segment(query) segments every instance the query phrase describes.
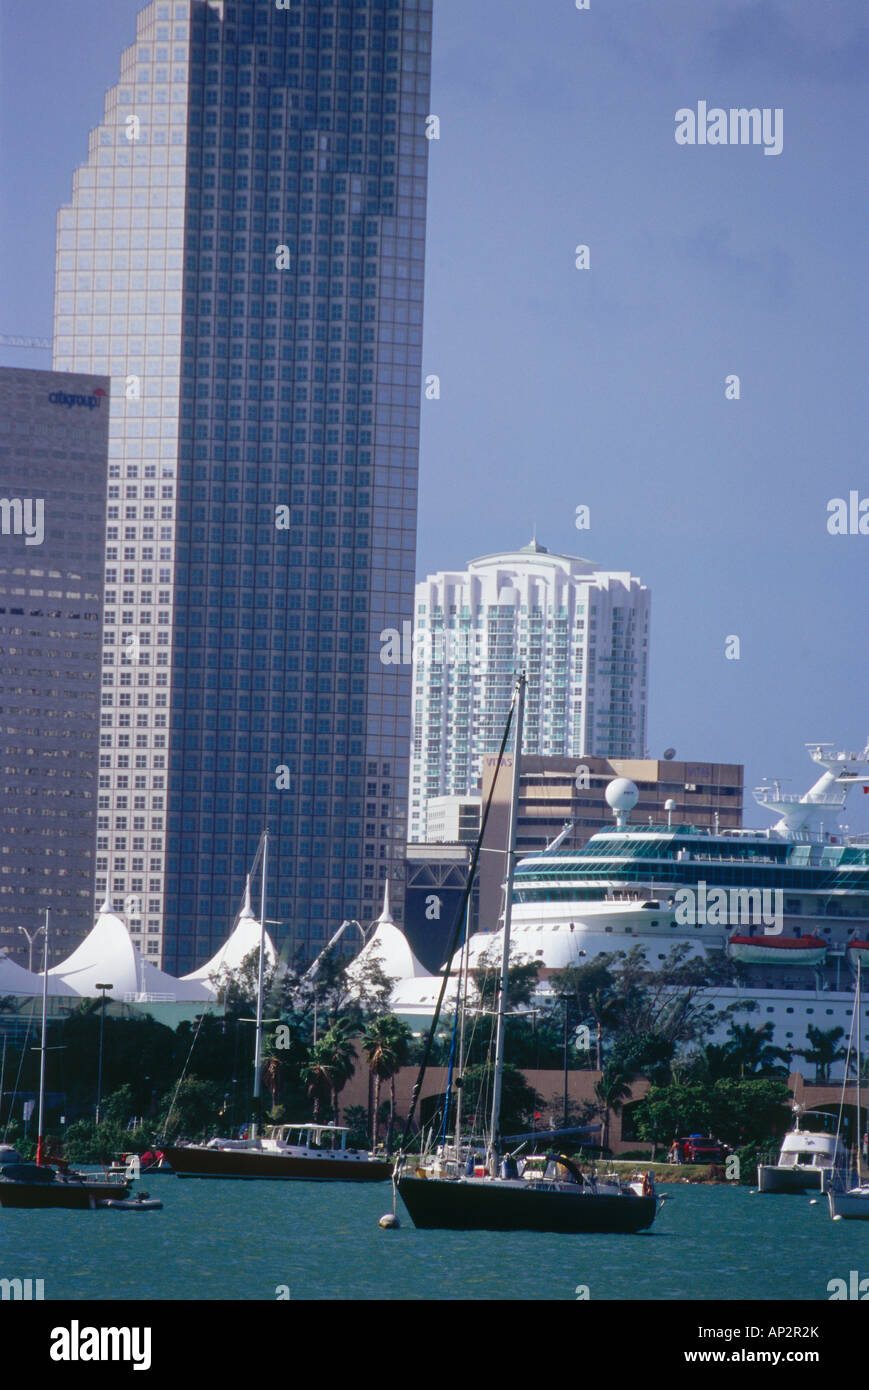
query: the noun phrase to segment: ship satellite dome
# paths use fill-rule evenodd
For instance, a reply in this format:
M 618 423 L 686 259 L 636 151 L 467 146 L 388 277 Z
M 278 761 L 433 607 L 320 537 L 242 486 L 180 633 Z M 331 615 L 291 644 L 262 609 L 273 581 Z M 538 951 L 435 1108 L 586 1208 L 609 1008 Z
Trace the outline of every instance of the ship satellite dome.
M 634 782 L 626 778 L 616 778 L 607 785 L 605 792 L 605 798 L 609 806 L 616 811 L 630 811 L 636 806 L 639 795 L 638 788 Z
M 677 807 L 676 801 L 672 798 L 668 798 L 664 804 L 664 809 L 669 812 L 674 811 Z

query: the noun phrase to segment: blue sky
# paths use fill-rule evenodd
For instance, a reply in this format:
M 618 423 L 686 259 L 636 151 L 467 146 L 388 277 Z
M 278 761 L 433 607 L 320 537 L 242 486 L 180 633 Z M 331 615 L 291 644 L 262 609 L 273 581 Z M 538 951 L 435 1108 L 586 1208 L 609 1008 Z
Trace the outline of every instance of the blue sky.
M 527 542 L 535 525 L 542 544 L 638 573 L 653 591 L 649 749 L 655 755 L 674 745 L 680 757 L 745 762 L 747 784 L 776 773 L 802 791 L 813 774 L 802 743 L 819 738 L 859 747 L 869 734 L 865 593 L 869 537 L 827 535 L 827 501 L 855 489 L 869 497 L 866 449 L 867 283 L 865 252 L 869 22 L 860 0 L 703 0 L 593 0 L 587 13 L 568 0 L 436 0 L 432 110 L 441 120 L 441 139 L 431 145 L 424 371 L 441 377 L 441 399 L 423 402 L 418 574 Z M 1 332 L 50 337 L 56 208 L 70 196 L 71 179 L 133 33 L 140 0 L 0 0 Z M 766 157 L 760 147 L 680 147 L 674 140 L 676 110 L 708 105 L 783 108 L 783 152 Z M 48 366 L 49 354 L 0 347 L 2 364 Z M 591 531 L 577 533 L 573 518 L 580 502 L 591 507 Z M 742 399 L 725 401 L 724 378 L 739 373 Z M 577 243 L 591 246 L 591 270 L 573 267 Z M 725 660 L 725 637 L 740 636 L 741 660 Z M 869 812 L 855 800 L 851 826 L 867 828 Z

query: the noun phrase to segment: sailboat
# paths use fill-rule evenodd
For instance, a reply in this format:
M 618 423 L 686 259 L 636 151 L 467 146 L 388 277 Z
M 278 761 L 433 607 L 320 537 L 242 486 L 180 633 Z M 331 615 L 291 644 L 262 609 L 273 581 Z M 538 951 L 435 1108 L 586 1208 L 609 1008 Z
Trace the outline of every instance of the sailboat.
M 504 1064 L 511 920 L 526 679 L 524 672 L 517 679 L 499 756 L 499 767 L 514 716 L 515 725 L 502 954 L 498 995 L 492 1108 L 483 1164 L 478 1164 L 473 1143 L 463 1144 L 457 1123 L 452 1149 L 441 1145 L 441 1152 L 413 1159 L 402 1151 L 395 1166 L 394 1183 L 416 1227 L 425 1229 L 504 1230 L 573 1233 L 634 1233 L 651 1227 L 659 1206 L 651 1173 L 637 1181 L 627 1181 L 617 1175 L 598 1176 L 584 1173 L 574 1159 L 554 1151 L 520 1160 L 515 1152 L 503 1152 L 505 1142 L 501 1135 L 501 1101 Z M 416 1084 L 401 1146 L 404 1151 L 444 994 L 443 986 Z M 467 898 L 482 843 L 488 809 L 487 804 L 471 868 Z
M 861 1103 L 861 1045 L 862 1023 L 861 1013 L 862 1005 L 862 962 L 858 957 L 854 1013 L 852 1019 L 852 1029 L 845 1072 L 846 1081 L 843 1086 L 842 1103 L 840 1107 L 840 1126 L 844 1101 L 844 1094 L 852 1047 L 856 1031 L 856 1170 L 857 1182 L 855 1186 L 844 1190 L 834 1186 L 827 1192 L 831 1218 L 869 1220 L 869 1181 L 864 1176 L 862 1159 L 863 1125 Z
M 47 1154 L 45 1134 L 45 1092 L 47 1035 L 48 951 L 50 910 L 46 910 L 44 933 L 44 950 L 37 1149 L 35 1162 L 23 1161 L 14 1149 L 6 1145 L 0 1146 L 0 1208 L 38 1209 L 55 1208 L 85 1210 L 107 1205 L 111 1200 L 125 1199 L 130 1195 L 129 1181 L 108 1176 L 87 1174 L 68 1169 L 63 1161 L 50 1160 Z
M 182 1143 L 162 1147 L 165 1157 L 179 1178 L 203 1178 L 334 1181 L 387 1181 L 392 1175 L 392 1163 L 366 1151 L 348 1147 L 349 1128 L 309 1121 L 267 1127 L 261 1136 L 256 1119 L 250 1126 L 248 1137 L 235 1139 L 216 1137 L 205 1143 Z M 253 873 L 261 857 L 260 937 L 255 1036 L 253 1094 L 255 1112 L 258 1116 L 262 1081 L 264 974 L 266 951 L 266 890 L 269 832 L 265 829 L 253 866 Z M 250 916 L 250 881 L 248 877 L 244 908 Z

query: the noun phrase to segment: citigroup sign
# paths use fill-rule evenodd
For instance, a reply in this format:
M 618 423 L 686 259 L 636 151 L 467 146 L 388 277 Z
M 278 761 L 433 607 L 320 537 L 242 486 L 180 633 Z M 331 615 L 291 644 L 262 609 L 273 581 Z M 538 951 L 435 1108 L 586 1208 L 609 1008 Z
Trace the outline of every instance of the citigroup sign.
M 72 394 L 60 391 L 51 393 L 48 398 L 50 403 L 67 407 L 86 407 L 91 410 L 100 407 L 102 399 L 108 393 L 102 388 L 97 388 L 92 395 Z

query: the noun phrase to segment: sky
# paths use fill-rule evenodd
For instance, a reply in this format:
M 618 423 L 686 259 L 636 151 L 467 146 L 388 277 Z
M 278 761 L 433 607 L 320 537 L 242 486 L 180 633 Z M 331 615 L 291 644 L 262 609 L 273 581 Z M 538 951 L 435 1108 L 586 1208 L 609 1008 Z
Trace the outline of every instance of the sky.
M 435 0 L 431 111 L 440 119 L 440 139 L 431 143 L 423 372 L 440 377 L 440 399 L 422 400 L 418 576 L 537 539 L 549 548 L 636 573 L 652 591 L 649 753 L 675 746 L 679 759 L 744 762 L 749 789 L 767 775 L 793 779 L 784 789 L 801 793 L 815 777 L 803 743 L 824 739 L 858 751 L 869 738 L 869 652 L 865 618 L 868 536 L 828 534 L 828 501 L 869 492 L 867 469 L 867 201 L 869 18 L 863 0 L 594 0 L 581 12 L 572 0 Z M 0 334 L 51 337 L 56 210 L 71 195 L 71 179 L 135 29 L 140 0 L 0 0 Z M 760 145 L 677 145 L 675 112 L 707 106 L 782 109 L 782 152 L 767 156 Z M 49 367 L 50 353 L 0 346 L 0 365 Z M 869 830 L 869 797 L 854 798 L 850 828 Z M 740 378 L 740 400 L 725 399 L 725 377 Z M 590 507 L 590 530 L 576 530 L 576 508 Z M 589 246 L 589 269 L 574 265 L 579 244 Z M 739 637 L 739 659 L 726 659 L 727 638 Z M 748 824 L 768 820 L 747 803 Z

